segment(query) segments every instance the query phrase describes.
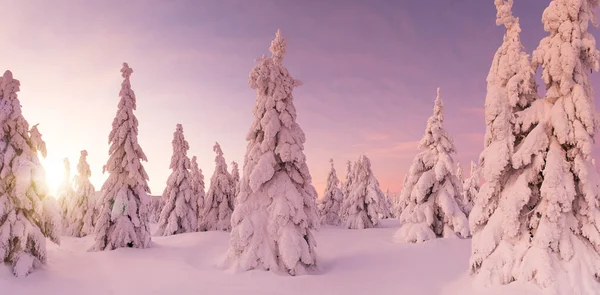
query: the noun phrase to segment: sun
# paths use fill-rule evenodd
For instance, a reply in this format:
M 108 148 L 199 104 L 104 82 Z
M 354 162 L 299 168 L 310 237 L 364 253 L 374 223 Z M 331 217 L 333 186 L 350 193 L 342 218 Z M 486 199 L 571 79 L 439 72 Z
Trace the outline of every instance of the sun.
M 60 186 L 62 181 L 63 181 L 64 169 L 63 159 L 57 158 L 41 158 L 40 161 L 45 170 L 46 174 L 46 183 L 47 183 L 50 195 L 57 197 L 57 192 Z

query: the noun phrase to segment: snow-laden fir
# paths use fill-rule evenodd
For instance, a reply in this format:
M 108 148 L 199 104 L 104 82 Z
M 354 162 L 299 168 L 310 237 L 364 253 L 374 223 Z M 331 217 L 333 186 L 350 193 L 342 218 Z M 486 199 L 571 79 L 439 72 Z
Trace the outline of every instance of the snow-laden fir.
M 173 152 L 171 159 L 170 168 L 172 172 L 168 178 L 167 183 L 162 196 L 163 207 L 160 216 L 157 229 L 155 234 L 164 236 L 197 231 L 198 227 L 198 195 L 193 193 L 192 182 L 190 171 L 191 165 L 187 152 L 189 149 L 189 145 L 184 136 L 182 124 L 177 124 L 172 142 Z
M 477 197 L 471 220 L 475 233 L 470 267 L 480 283 L 506 284 L 515 281 L 532 281 L 551 294 L 600 294 L 597 279 L 600 275 L 600 214 L 598 200 L 600 191 L 598 174 L 592 163 L 593 138 L 600 122 L 593 103 L 593 94 L 588 75 L 593 70 L 598 71 L 600 54 L 595 45 L 595 38 L 587 31 L 590 21 L 594 22 L 594 10 L 600 3 L 596 0 L 552 0 L 543 13 L 542 22 L 549 35 L 542 40 L 532 56 L 532 67 L 523 68 L 530 60 L 520 49 L 518 20 L 511 15 L 512 1 L 495 0 L 498 10 L 498 24 L 504 24 L 507 29 L 504 43 L 497 53 L 488 80 L 488 98 L 486 98 L 487 146 L 483 156 L 485 183 Z M 536 90 L 531 73 L 540 66 L 547 96 L 539 100 L 535 95 L 527 95 Z M 507 117 L 503 122 L 494 122 L 495 113 Z M 490 147 L 497 142 L 499 147 L 494 150 Z M 523 109 L 515 112 L 516 105 Z
M 487 284 L 494 283 L 506 284 L 515 280 L 520 274 L 514 271 L 521 265 L 522 250 L 520 244 L 528 244 L 531 237 L 527 220 L 532 213 L 534 203 L 528 204 L 531 194 L 539 195 L 537 188 L 531 189 L 530 184 L 540 183 L 539 173 L 543 166 L 542 154 L 546 150 L 538 150 L 536 157 L 529 156 L 529 165 L 513 165 L 512 161 L 532 147 L 534 141 L 539 139 L 533 135 L 546 133 L 542 129 L 531 130 L 532 136 L 526 141 L 527 133 L 515 126 L 517 113 L 530 105 L 537 98 L 534 74 L 528 55 L 524 52 L 520 39 L 520 28 L 518 19 L 512 16 L 512 1 L 496 0 L 497 16 L 496 25 L 504 25 L 506 29 L 504 41 L 495 54 L 487 79 L 487 92 L 485 103 L 486 132 L 483 151 L 480 156 L 481 172 L 484 182 L 475 200 L 469 219 L 473 237 L 472 242 L 471 271 L 481 283 Z M 537 196 L 531 199 L 535 202 Z
M 393 204 L 389 190 L 390 189 L 386 189 L 384 196 L 385 196 L 385 201 L 386 211 L 387 215 L 383 218 L 393 218 L 394 216 L 393 208 Z
M 464 212 L 468 218 L 473 207 L 473 203 L 476 196 L 479 191 L 480 179 L 480 174 L 478 165 L 472 161 L 470 163 L 470 176 L 463 181 L 463 198 L 460 203 L 462 211 Z
M 13 78 L 12 72 L 6 71 L 0 79 L 0 262 L 12 265 L 12 271 L 15 276 L 26 276 L 36 267 L 47 262 L 46 237 L 56 243 L 60 243 L 60 230 L 61 220 L 55 200 L 49 196 L 47 187 L 45 182 L 46 174 L 38 158 L 38 150 L 45 158 L 46 154 L 45 144 L 36 126 L 29 130 L 29 125 L 22 114 L 21 106 L 17 93 L 20 89 L 20 82 Z
M 352 183 L 352 174 L 353 176 L 352 167 L 352 163 L 349 159 L 346 163 L 346 176 L 344 180 L 341 184 L 341 188 L 343 200 L 342 203 L 342 207 L 340 210 L 340 218 L 343 223 L 347 218 L 348 214 L 348 213 L 346 209 L 349 209 L 343 206 L 347 201 L 348 197 L 350 194 L 350 190 Z
M 164 204 L 162 201 L 162 195 L 158 196 L 153 196 L 149 195 L 148 208 L 148 214 L 149 222 L 154 223 L 158 223 L 163 206 L 164 208 Z
M 234 161 L 232 161 L 231 164 L 232 166 L 231 175 L 234 185 L 234 195 L 237 199 L 237 195 L 239 194 L 239 187 L 240 177 L 238 163 Z
M 342 205 L 342 211 L 346 215 L 345 222 L 345 226 L 350 229 L 362 229 L 371 228 L 377 226 L 382 217 L 388 215 L 388 211 L 387 204 L 384 193 L 380 189 L 379 183 L 375 177 L 371 167 L 370 161 L 365 155 L 361 155 L 356 162 L 352 165 L 351 172 L 351 184 L 349 188 L 349 192 Z
M 324 192 L 322 198 L 318 200 L 318 210 L 321 222 L 321 224 L 337 225 L 340 224 L 340 211 L 342 204 L 343 198 L 341 190 L 339 187 L 339 182 L 334 165 L 333 159 L 330 159 L 331 168 L 327 178 L 327 184 Z
M 70 162 L 67 158 L 63 158 L 63 177 L 59 186 L 57 190 L 57 199 L 61 217 L 62 223 L 62 230 L 64 234 L 64 232 L 68 223 L 67 217 L 69 213 L 71 203 L 74 197 L 75 192 L 72 185 Z
M 226 231 L 231 230 L 231 217 L 234 207 L 234 201 L 235 185 L 231 175 L 228 171 L 226 162 L 219 144 L 216 142 L 213 148 L 216 154 L 215 161 L 216 166 L 213 174 L 211 178 L 211 183 L 204 199 L 204 205 L 199 224 L 199 231 L 217 230 Z
M 111 250 L 123 247 L 145 248 L 149 246 L 151 241 L 151 235 L 148 223 L 148 206 L 150 190 L 147 183 L 148 176 L 141 162 L 147 159 L 138 142 L 138 121 L 133 112 L 136 108 L 136 97 L 134 92 L 131 88 L 130 77 L 134 71 L 124 62 L 121 71 L 123 79 L 119 95 L 120 99 L 117 112 L 112 124 L 112 129 L 109 135 L 109 158 L 103 170 L 109 174 L 101 189 L 100 210 L 95 229 L 95 243 L 91 250 Z
M 89 179 L 91 175 L 90 167 L 86 159 L 88 154 L 86 150 L 80 151 L 80 158 L 77 167 L 77 174 L 74 180 L 75 191 L 69 203 L 66 219 L 66 224 L 64 224 L 65 231 L 64 234 L 68 236 L 79 237 L 85 236 L 92 233 L 94 228 L 97 216 L 95 190 Z
M 276 35 L 270 46 L 271 56 L 261 58 L 250 73 L 249 82 L 251 88 L 256 90 L 257 97 L 254 109 L 254 120 L 246 138 L 248 142 L 240 185 L 239 201 L 231 219 L 233 228 L 231 233 L 227 258 L 224 265 L 239 270 L 260 269 L 283 272 L 292 275 L 303 274 L 317 265 L 316 246 L 313 230 L 319 226 L 319 221 L 316 208 L 316 192 L 311 182 L 311 177 L 303 150 L 306 139 L 304 133 L 296 121 L 296 109 L 293 103 L 292 89 L 302 84 L 291 76 L 282 63 L 287 48 L 279 30 Z
M 455 165 L 452 157 L 455 152 L 455 148 L 452 139 L 443 127 L 443 104 L 440 97 L 440 91 L 438 87 L 434 107 L 433 115 L 428 119 L 425 133 L 419 144 L 420 151 L 416 156 L 411 165 L 401 193 L 401 205 L 406 207 L 400 209 L 401 213 L 399 219 L 402 225 L 394 237 L 398 241 L 418 243 L 439 237 L 447 237 L 456 236 L 464 238 L 469 236 L 468 221 L 458 202 L 462 199 L 462 184 L 455 174 Z
M 204 176 L 201 169 L 199 167 L 197 161 L 197 157 L 193 155 L 191 162 L 191 167 L 190 172 L 192 192 L 196 197 L 197 203 L 198 221 L 200 221 L 203 217 L 205 195 L 206 195 L 205 189 Z

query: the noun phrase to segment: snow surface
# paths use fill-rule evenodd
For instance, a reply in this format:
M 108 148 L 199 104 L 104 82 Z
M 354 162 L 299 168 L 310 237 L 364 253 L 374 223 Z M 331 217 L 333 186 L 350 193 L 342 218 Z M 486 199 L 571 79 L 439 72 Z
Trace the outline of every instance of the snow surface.
M 258 270 L 234 274 L 221 270 L 216 267 L 227 248 L 229 233 L 217 231 L 188 233 L 164 237 L 154 237 L 151 247 L 146 249 L 122 248 L 112 251 L 87 252 L 93 243 L 93 236 L 81 238 L 63 237 L 61 247 L 48 242 L 48 264 L 34 272 L 24 279 L 15 278 L 7 265 L 0 265 L 0 284 L 3 294 L 58 294 L 65 295 L 128 294 L 152 294 L 287 295 L 305 294 L 318 295 L 362 295 L 366 294 L 389 295 L 405 294 L 410 295 L 469 295 L 473 294 L 508 295 L 540 295 L 535 292 L 527 292 L 528 288 L 512 284 L 502 289 L 487 289 L 479 293 L 468 290 L 466 273 L 470 254 L 470 239 L 436 239 L 420 244 L 396 244 L 391 239 L 399 224 L 397 220 L 382 220 L 380 228 L 358 231 L 344 229 L 340 227 L 322 227 L 315 235 L 318 242 L 319 268 L 318 273 L 296 277 Z

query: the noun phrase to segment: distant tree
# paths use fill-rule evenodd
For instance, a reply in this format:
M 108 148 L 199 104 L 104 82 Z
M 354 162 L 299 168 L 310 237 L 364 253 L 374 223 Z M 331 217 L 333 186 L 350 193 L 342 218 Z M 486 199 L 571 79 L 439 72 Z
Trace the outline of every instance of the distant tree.
M 12 72 L 6 71 L 0 79 L 0 160 L 0 217 L 0 262 L 11 264 L 13 274 L 18 277 L 28 275 L 36 266 L 47 263 L 46 237 L 56 244 L 60 243 L 60 218 L 56 202 L 49 196 L 45 180 L 46 175 L 38 157 L 38 151 L 45 157 L 46 153 L 45 145 L 35 124 L 29 131 L 29 124 L 22 115 L 21 106 L 17 93 L 20 89 L 20 82 L 13 78 Z
M 301 128 L 296 122 L 296 110 L 293 103 L 292 90 L 301 84 L 292 78 L 281 62 L 285 53 L 285 43 L 279 31 L 271 44 L 272 56 L 260 59 L 258 64 L 250 73 L 250 86 L 258 92 L 254 112 L 255 117 L 247 137 L 248 142 L 240 185 L 239 201 L 231 220 L 233 227 L 229 242 L 228 263 L 242 270 L 261 269 L 286 272 L 291 275 L 299 275 L 316 266 L 315 241 L 312 231 L 320 225 L 316 208 L 316 192 L 311 183 L 311 178 L 303 150 L 306 138 Z
M 173 149 L 173 154 L 171 160 L 170 168 L 172 172 L 167 181 L 167 185 L 163 193 L 163 200 L 165 200 L 165 204 L 161 212 L 156 235 L 162 235 L 164 236 L 196 231 L 198 227 L 198 195 L 194 193 L 190 172 L 191 164 L 187 154 L 190 146 L 184 137 L 182 124 L 177 124 L 172 143 Z
M 344 204 L 348 198 L 350 191 L 352 183 L 352 177 L 353 173 L 352 166 L 352 162 L 348 160 L 346 163 L 346 175 L 345 180 L 341 183 L 341 187 L 343 199 L 342 204 Z M 348 216 L 348 212 L 346 211 L 346 207 L 342 206 L 340 213 L 340 217 L 341 221 L 345 221 L 346 220 Z
M 479 191 L 480 180 L 479 175 L 479 167 L 471 160 L 470 167 L 470 173 L 469 178 L 466 179 L 463 184 L 463 199 L 461 203 L 462 210 L 468 218 L 473 207 L 473 203 Z
M 149 222 L 152 223 L 158 223 L 162 209 L 164 206 L 164 204 L 162 200 L 163 196 L 162 195 L 158 196 L 153 196 L 149 195 L 148 210 Z
M 68 158 L 64 158 L 63 163 L 64 170 L 63 174 L 63 178 L 61 183 L 58 188 L 57 193 L 58 204 L 60 209 L 60 213 L 62 222 L 62 230 L 64 234 L 68 224 L 67 216 L 68 216 L 70 208 L 69 207 L 74 197 L 75 192 L 72 186 L 72 181 L 70 171 L 70 163 Z
M 231 230 L 231 217 L 234 207 L 234 193 L 235 189 L 232 177 L 228 171 L 226 162 L 219 144 L 215 143 L 213 149 L 216 153 L 215 161 L 216 165 L 207 194 L 204 200 L 204 210 L 202 216 L 201 222 L 199 227 L 200 231 L 216 230 L 227 231 Z
M 336 171 L 334 166 L 333 159 L 330 159 L 331 168 L 327 178 L 327 185 L 324 193 L 322 198 L 318 202 L 318 209 L 320 217 L 321 223 L 322 224 L 336 225 L 340 224 L 340 211 L 343 199 L 342 193 L 339 187 L 339 180 L 337 177 Z
M 393 218 L 395 217 L 393 211 L 393 203 L 390 194 L 389 189 L 386 189 L 385 196 L 385 202 L 386 200 L 385 207 L 386 205 L 387 216 L 384 217 L 386 218 Z
M 95 204 L 96 206 L 95 189 L 89 179 L 91 175 L 91 171 L 89 165 L 86 160 L 88 154 L 86 150 L 82 150 L 77 168 L 78 173 L 75 178 L 75 191 L 70 203 L 68 213 L 66 218 L 67 222 L 65 227 L 67 236 L 82 237 L 92 233 L 95 225 Z
M 148 206 L 150 190 L 147 183 L 148 176 L 140 161 L 148 161 L 138 142 L 138 121 L 133 112 L 136 108 L 136 97 L 134 92 L 131 88 L 130 77 L 133 70 L 124 62 L 121 71 L 123 79 L 117 113 L 112 124 L 112 130 L 109 135 L 109 158 L 103 170 L 109 173 L 108 177 L 101 189 L 100 212 L 95 229 L 95 242 L 91 250 L 111 250 L 122 247 L 147 248 L 151 242 L 151 236 L 149 227 Z
M 455 152 L 455 148 L 452 139 L 443 127 L 443 106 L 438 89 L 433 114 L 428 121 L 424 136 L 419 143 L 420 152 L 416 155 L 410 168 L 401 195 L 401 204 L 406 204 L 399 218 L 402 225 L 396 234 L 396 240 L 416 243 L 439 237 L 453 236 L 456 235 L 466 239 L 469 235 L 469 228 L 467 219 L 458 202 L 462 199 L 462 184 L 455 174 L 455 166 L 452 156 Z
M 232 168 L 231 174 L 234 185 L 234 199 L 235 200 L 237 200 L 237 196 L 239 193 L 240 180 L 240 176 L 239 172 L 238 163 L 234 161 L 231 162 Z M 236 202 L 234 201 L 234 202 L 234 206 Z
M 205 187 L 204 176 L 201 169 L 198 167 L 197 158 L 196 156 L 193 156 L 191 162 L 191 167 L 190 174 L 191 178 L 192 192 L 196 197 L 197 202 L 198 220 L 198 225 L 199 227 L 203 218 L 204 206 L 204 200 L 206 196 Z
M 386 202 L 384 193 L 381 190 L 379 184 L 372 171 L 370 161 L 365 155 L 361 155 L 352 167 L 352 181 L 348 195 L 348 198 L 344 200 L 343 207 L 343 212 L 347 212 L 346 227 L 350 229 L 360 229 L 371 228 L 377 226 L 381 217 L 386 215 Z

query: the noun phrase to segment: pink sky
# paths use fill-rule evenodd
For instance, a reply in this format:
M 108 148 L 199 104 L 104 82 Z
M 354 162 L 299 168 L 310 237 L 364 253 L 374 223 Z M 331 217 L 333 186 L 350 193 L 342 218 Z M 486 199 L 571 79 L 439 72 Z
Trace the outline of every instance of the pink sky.
M 458 153 L 455 158 L 467 169 L 469 160 L 476 160 L 483 144 L 485 80 L 493 55 L 502 40 L 503 29 L 495 26 L 495 9 L 491 0 L 416 1 L 352 0 L 318 1 L 231 0 L 181 1 L 127 1 L 7 0 L 10 10 L 3 14 L 1 55 L 6 69 L 10 69 L 22 83 L 20 97 L 24 113 L 30 124 L 38 123 L 48 147 L 49 174 L 56 179 L 60 179 L 62 158 L 69 157 L 74 170 L 81 149 L 88 149 L 94 184 L 99 190 L 104 178 L 100 172 L 108 156 L 107 139 L 116 110 L 121 80 L 119 69 L 125 60 L 133 69 L 132 86 L 138 98 L 139 140 L 149 160 L 145 165 L 153 195 L 161 194 L 168 176 L 172 137 L 177 123 L 181 123 L 191 147 L 189 155 L 196 155 L 207 180 L 211 177 L 214 167 L 213 143 L 220 142 L 228 163 L 233 160 L 243 163 L 245 136 L 251 122 L 255 94 L 247 85 L 248 74 L 256 58 L 266 53 L 276 30 L 280 28 L 289 45 L 284 62 L 292 74 L 305 83 L 294 92 L 299 123 L 307 135 L 305 148 L 315 187 L 321 194 L 329 167 L 328 158 L 334 158 L 340 179 L 345 176 L 345 162 L 365 153 L 372 161 L 373 168 L 383 190 L 400 191 L 402 180 L 415 154 L 428 117 L 432 111 L 436 87 L 440 85 L 442 98 L 446 106 L 446 127 L 455 140 Z M 540 16 L 548 1 L 517 1 L 514 13 L 522 18 L 523 42 L 529 53 L 544 35 Z M 598 73 L 591 78 L 596 88 L 600 86 Z

